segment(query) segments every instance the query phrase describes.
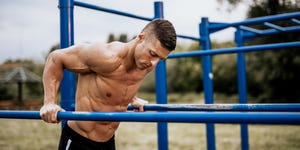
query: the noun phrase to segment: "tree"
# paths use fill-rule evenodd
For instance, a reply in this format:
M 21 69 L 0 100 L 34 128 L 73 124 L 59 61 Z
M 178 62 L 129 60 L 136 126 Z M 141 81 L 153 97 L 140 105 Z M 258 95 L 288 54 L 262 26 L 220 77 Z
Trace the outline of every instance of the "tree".
M 300 88 L 298 85 L 300 82 L 300 51 L 296 49 L 285 49 L 281 50 L 261 52 L 247 53 L 247 66 L 248 86 L 248 90 L 250 94 L 256 97 L 260 100 L 264 102 L 273 102 L 270 100 L 276 100 L 276 102 L 300 102 Z M 249 18 L 279 14 L 298 11 L 300 10 L 300 0 L 253 0 L 250 4 L 247 16 Z M 272 43 L 296 41 L 300 41 L 299 32 L 295 33 L 281 34 L 258 38 L 254 40 L 247 42 L 247 45 L 256 45 L 268 43 Z M 246 2 L 245 0 L 219 0 L 220 3 L 224 2 L 228 2 L 232 6 L 237 6 L 239 3 Z M 277 25 L 284 26 L 294 25 L 290 22 L 285 21 L 276 22 Z M 256 25 L 255 28 L 260 29 L 264 29 L 267 27 Z
M 128 42 L 128 38 L 127 34 L 122 33 L 122 34 L 119 35 L 119 38 L 115 38 L 117 37 L 112 33 L 110 33 L 108 37 L 107 43 L 108 42 L 109 43 L 114 41 L 127 42 Z

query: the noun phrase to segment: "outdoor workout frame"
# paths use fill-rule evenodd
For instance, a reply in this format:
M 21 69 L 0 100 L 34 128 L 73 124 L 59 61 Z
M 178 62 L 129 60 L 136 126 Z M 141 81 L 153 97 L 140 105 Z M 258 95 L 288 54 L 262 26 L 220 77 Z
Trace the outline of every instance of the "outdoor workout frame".
M 300 125 L 300 104 L 247 104 L 247 89 L 245 65 L 245 52 L 271 50 L 283 48 L 289 48 L 300 47 L 300 41 L 284 43 L 271 44 L 251 46 L 244 46 L 245 41 L 259 36 L 300 31 L 300 22 L 298 19 L 300 16 L 300 12 L 284 14 L 279 15 L 256 18 L 234 23 L 221 23 L 211 22 L 206 18 L 202 18 L 199 27 L 200 38 L 183 35 L 178 35 L 178 37 L 199 41 L 203 49 L 202 51 L 175 53 L 169 55 L 169 59 L 175 58 L 201 56 L 202 60 L 204 93 L 205 99 L 205 104 L 167 104 L 166 60 L 163 60 L 158 63 L 155 73 L 156 81 L 156 94 L 157 104 L 145 105 L 145 110 L 150 111 L 159 111 L 157 112 L 145 112 L 141 113 L 125 112 L 73 112 L 75 100 L 75 74 L 64 69 L 64 74 L 60 89 L 61 91 L 61 106 L 68 112 L 58 112 L 58 119 L 64 120 L 62 125 L 66 124 L 66 120 L 86 120 L 109 121 L 146 122 L 158 122 L 158 150 L 168 150 L 168 141 L 167 122 L 195 123 L 207 123 L 206 128 L 207 134 L 207 149 L 212 150 L 216 150 L 214 127 L 214 123 L 226 123 L 241 124 L 241 144 L 243 150 L 249 149 L 247 123 L 256 124 L 275 124 Z M 238 84 L 239 104 L 214 104 L 213 93 L 213 79 L 211 55 L 226 54 L 228 53 L 237 53 Z M 163 2 L 154 2 L 154 17 L 145 17 L 106 8 L 72 0 L 59 0 L 60 18 L 60 44 L 61 48 L 65 48 L 74 44 L 74 35 L 73 12 L 74 6 L 97 10 L 146 21 L 150 21 L 157 18 L 164 18 L 163 13 Z M 237 48 L 228 48 L 211 50 L 210 34 L 224 29 L 230 27 L 236 28 L 235 37 Z M 39 111 L 0 111 L 0 118 L 25 119 L 41 119 L 39 115 Z M 295 22 L 296 26 L 287 27 L 283 27 L 270 23 L 276 21 L 281 21 L 288 20 Z M 263 24 L 271 29 L 259 30 L 247 26 L 253 24 Z M 129 106 L 127 110 L 132 110 L 133 106 Z
M 221 23 L 209 22 L 208 18 L 202 18 L 199 28 L 200 32 L 200 38 L 182 35 L 178 35 L 178 37 L 199 41 L 204 51 L 199 51 L 171 54 L 168 58 L 174 58 L 194 56 L 202 56 L 203 80 L 205 99 L 205 104 L 213 104 L 213 79 L 211 55 L 230 53 L 237 53 L 238 85 L 239 102 L 242 104 L 247 104 L 247 93 L 245 57 L 245 52 L 254 51 L 272 50 L 284 48 L 300 47 L 300 41 L 294 42 L 273 44 L 243 47 L 246 40 L 259 36 L 266 35 L 276 34 L 280 32 L 292 32 L 300 30 L 299 21 L 296 17 L 300 17 L 300 12 L 295 13 L 286 14 L 250 19 L 245 21 L 233 23 Z M 154 17 L 144 17 L 128 13 L 101 7 L 77 1 L 69 0 L 60 0 L 59 3 L 61 18 L 61 48 L 64 48 L 74 44 L 73 11 L 74 6 L 78 6 L 82 7 L 106 12 L 142 20 L 149 21 L 158 18 L 164 18 L 163 11 L 163 2 L 154 2 Z M 230 27 L 235 27 L 237 30 L 235 34 L 235 41 L 238 47 L 239 48 L 234 48 L 218 49 L 211 52 L 211 47 L 210 34 L 224 29 Z M 64 109 L 68 110 L 72 110 L 71 103 L 74 103 L 75 95 L 75 74 L 65 70 L 61 88 L 61 104 Z M 167 104 L 166 60 L 161 60 L 156 67 L 156 97 L 158 104 Z M 158 150 L 164 150 L 168 149 L 168 140 L 167 123 L 159 122 L 158 125 Z M 215 140 L 214 125 L 208 122 L 207 127 L 207 149 L 212 150 L 216 149 L 215 144 Z M 245 150 L 249 149 L 247 124 L 241 124 L 242 149 Z M 288 27 L 281 27 L 271 23 L 273 21 L 286 20 L 289 19 L 299 25 L 298 26 Z M 253 24 L 263 24 L 271 28 L 266 30 L 258 30 L 246 26 Z

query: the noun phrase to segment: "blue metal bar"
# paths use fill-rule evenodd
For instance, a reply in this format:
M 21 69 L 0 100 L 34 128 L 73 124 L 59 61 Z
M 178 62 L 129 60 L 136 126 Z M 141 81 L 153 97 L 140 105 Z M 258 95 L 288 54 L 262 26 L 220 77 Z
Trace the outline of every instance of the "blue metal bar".
M 279 33 L 280 31 L 273 29 L 269 29 L 265 30 L 258 30 L 259 32 L 258 34 L 254 33 L 256 34 L 250 33 L 253 31 L 249 32 L 244 33 L 244 38 L 251 38 L 263 35 L 271 35 Z M 290 27 L 286 27 L 284 28 L 286 33 L 291 32 L 296 32 L 298 31 L 299 32 L 300 30 L 300 26 L 294 26 Z M 241 27 L 242 30 L 246 29 L 243 27 Z M 244 30 L 246 31 L 248 29 Z
M 209 55 L 203 55 L 202 58 L 203 78 L 204 93 L 205 99 L 205 103 L 208 104 L 212 104 L 213 102 L 213 82 L 212 63 L 211 56 Z M 199 26 L 200 30 L 200 37 L 202 37 L 202 40 L 198 41 L 200 42 L 203 49 L 203 51 L 209 52 L 211 48 L 211 44 L 208 27 L 209 27 L 209 23 L 208 18 L 202 18 L 201 22 Z M 208 123 L 207 122 L 206 126 L 207 150 L 214 150 L 216 149 L 215 142 L 215 129 L 214 124 Z
M 184 38 L 184 39 L 188 39 L 196 41 L 201 41 L 202 39 L 201 38 L 188 36 L 182 35 L 177 34 L 177 37 Z
M 276 30 L 280 31 L 285 32 L 285 29 L 282 27 L 268 22 L 264 22 L 263 24 L 268 27 L 273 28 Z
M 237 124 L 241 123 L 262 124 L 272 124 L 295 125 L 300 125 L 300 113 L 282 112 L 283 113 L 274 112 L 270 113 L 266 112 L 172 112 L 174 113 L 166 112 L 143 112 L 139 113 L 131 112 L 72 112 L 68 111 L 66 112 L 58 112 L 57 118 L 61 120 L 67 119 L 68 120 L 96 121 L 111 121 L 134 122 L 162 122 L 185 123 L 224 123 Z M 39 111 L 10 111 L 2 110 L 0 113 L 0 118 L 19 119 L 40 119 Z
M 239 29 L 250 32 L 257 34 L 262 34 L 262 31 L 257 29 L 252 28 L 245 26 L 239 26 Z
M 300 24 L 300 21 L 298 19 L 292 18 L 291 21 L 297 24 Z
M 221 30 L 225 28 L 232 27 L 237 27 L 243 25 L 260 24 L 258 23 L 268 22 L 284 20 L 294 18 L 300 17 L 300 12 L 296 12 L 292 13 L 289 13 L 277 15 L 272 16 L 268 16 L 255 18 L 249 19 L 241 22 L 231 23 L 211 23 L 209 26 L 209 30 L 215 32 L 219 30 Z
M 119 15 L 128 17 L 142 20 L 149 21 L 153 20 L 155 18 L 152 18 L 144 17 L 128 13 L 116 10 L 106 8 L 98 6 L 91 4 L 86 3 L 77 1 L 74 1 L 74 5 L 82 7 L 91 9 L 105 12 L 110 13 L 116 14 Z
M 74 44 L 74 35 L 73 14 L 73 0 L 59 0 L 60 18 L 60 46 L 61 48 L 65 48 L 70 46 Z M 71 105 L 71 104 L 75 102 L 75 73 L 70 72 L 64 69 L 64 73 L 60 88 L 61 98 L 61 107 L 68 111 L 72 110 Z M 64 126 L 66 122 L 67 121 L 63 121 L 62 126 Z
M 237 61 L 238 79 L 238 87 L 239 103 L 242 104 L 246 104 L 247 102 L 247 92 L 246 67 L 245 54 L 244 52 L 240 52 L 238 53 L 237 54 Z M 248 132 L 248 128 L 247 124 L 241 124 L 241 133 L 240 131 L 241 137 L 241 149 L 244 150 L 248 150 L 249 148 Z M 238 29 L 235 33 L 235 40 L 237 47 L 240 47 L 244 46 L 244 39 L 243 37 L 244 31 L 238 28 Z
M 241 111 L 246 112 L 244 111 L 257 112 L 255 111 L 264 112 L 300 112 L 300 104 L 295 104 L 291 103 L 281 104 L 275 103 L 277 104 L 150 104 L 144 105 L 144 110 L 147 111 Z M 127 110 L 132 110 L 135 108 L 131 105 L 129 105 Z
M 214 49 L 210 51 L 200 51 L 186 52 L 174 53 L 170 54 L 168 58 L 174 58 L 189 57 L 193 57 L 205 55 L 209 55 L 224 54 L 234 53 L 241 52 L 249 52 L 256 51 L 273 50 L 283 48 L 289 48 L 300 47 L 300 42 L 289 42 L 285 43 L 269 44 L 249 46 L 234 48 L 230 48 Z
M 156 103 L 161 104 L 166 104 L 168 103 L 167 98 L 167 80 L 166 65 L 166 61 L 164 60 L 162 60 L 157 64 L 155 72 L 156 92 L 156 96 L 157 98 Z M 158 122 L 157 124 L 158 144 L 158 150 L 168 150 L 168 124 L 165 122 Z M 163 3 L 161 2 L 155 2 L 154 5 L 154 14 L 155 18 L 164 18 L 163 7 Z

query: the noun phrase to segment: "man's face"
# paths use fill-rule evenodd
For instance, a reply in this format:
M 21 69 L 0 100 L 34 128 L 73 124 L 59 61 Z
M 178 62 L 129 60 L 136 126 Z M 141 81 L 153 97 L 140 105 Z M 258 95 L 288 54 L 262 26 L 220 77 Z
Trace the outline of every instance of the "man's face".
M 146 70 L 151 71 L 157 64 L 160 60 L 165 59 L 167 58 L 170 53 L 170 51 L 162 46 L 159 40 L 158 40 L 154 37 L 146 37 L 146 35 L 144 36 L 138 37 L 139 43 L 137 47 L 135 60 L 136 58 L 136 64 L 139 69 L 143 70 L 148 69 Z

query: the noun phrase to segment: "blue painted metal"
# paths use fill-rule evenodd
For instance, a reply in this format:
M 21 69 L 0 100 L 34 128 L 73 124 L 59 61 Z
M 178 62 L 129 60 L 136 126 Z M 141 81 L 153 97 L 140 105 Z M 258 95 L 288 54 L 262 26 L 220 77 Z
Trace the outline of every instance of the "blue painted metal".
M 186 52 L 174 53 L 170 54 L 168 58 L 174 58 L 189 57 L 193 57 L 205 55 L 209 55 L 224 54 L 234 53 L 241 52 L 248 52 L 259 51 L 270 50 L 274 50 L 284 48 L 291 48 L 300 47 L 300 42 L 287 42 L 285 43 L 267 44 L 261 45 L 249 46 L 233 48 L 227 48 L 215 49 L 211 51 L 198 51 Z
M 259 111 L 260 112 L 300 112 L 300 104 L 295 104 L 291 103 L 283 104 L 282 103 L 278 104 L 274 104 L 150 104 L 144 105 L 144 110 L 147 111 L 240 111 L 244 112 L 246 111 L 255 112 Z M 129 105 L 127 110 L 132 110 L 135 108 L 131 105 Z
M 91 4 L 78 1 L 74 1 L 74 5 L 82 7 L 91 9 L 105 12 L 109 13 L 113 13 L 114 14 L 128 17 L 142 20 L 149 21 L 153 20 L 153 18 L 145 17 L 132 14 L 116 10 L 106 8 L 98 6 Z
M 181 35 L 177 34 L 177 37 L 184 38 L 184 39 L 188 39 L 196 41 L 199 41 L 203 39 L 196 37 L 189 36 L 183 35 Z
M 271 16 L 260 17 L 256 18 L 252 18 L 241 22 L 229 23 L 212 23 L 209 25 L 209 29 L 210 33 L 211 33 L 230 27 L 237 27 L 243 25 L 260 24 L 260 23 L 276 21 L 284 20 L 289 19 L 300 17 L 300 12 L 296 12 L 292 13 L 289 13 L 277 15 Z
M 143 112 L 139 113 L 131 112 L 78 112 L 68 111 L 66 112 L 58 112 L 57 118 L 59 119 L 91 121 L 112 121 L 135 122 L 162 122 L 185 123 L 225 123 L 236 124 L 241 123 L 262 124 L 266 124 L 299 125 L 300 123 L 300 113 L 284 112 L 247 112 Z M 0 118 L 21 119 L 40 119 L 39 111 L 5 111 L 0 111 Z
M 280 31 L 285 32 L 285 29 L 282 27 L 268 22 L 264 22 L 263 24 L 268 27 L 273 28 L 276 30 Z
M 213 102 L 213 80 L 212 63 L 211 56 L 209 55 L 203 55 L 202 58 L 203 78 L 204 93 L 205 99 L 205 103 L 208 104 L 212 104 Z M 199 41 L 201 44 L 203 51 L 208 51 L 211 49 L 211 45 L 208 28 L 209 27 L 209 23 L 208 18 L 202 18 L 201 22 L 199 26 L 200 30 L 200 36 L 202 40 Z M 207 124 L 206 125 L 206 131 L 207 145 L 207 149 L 210 150 L 214 150 L 216 149 L 215 142 L 215 129 L 214 124 L 209 123 Z
M 260 30 L 249 27 L 245 26 L 239 26 L 238 28 L 242 30 L 250 32 L 261 35 L 262 33 L 262 31 Z
M 300 24 L 300 21 L 298 19 L 292 18 L 291 21 L 297 24 Z
M 238 53 L 237 54 L 237 61 L 238 79 L 238 87 L 239 103 L 242 104 L 246 104 L 247 102 L 247 92 L 246 67 L 245 54 L 244 52 L 240 52 Z M 249 148 L 248 132 L 248 128 L 247 124 L 241 124 L 241 146 L 242 150 L 248 150 Z M 240 47 L 244 46 L 244 42 L 243 35 L 244 31 L 238 28 L 238 29 L 235 34 L 235 40 L 237 47 Z
M 59 0 L 60 18 L 60 46 L 61 48 L 65 48 L 70 46 L 74 44 L 74 36 L 73 15 L 73 0 Z M 61 98 L 61 104 L 62 108 L 68 111 L 72 110 L 71 104 L 75 102 L 75 73 L 70 72 L 64 69 L 64 73 L 60 88 Z M 67 121 L 63 121 L 62 126 L 64 126 L 66 122 Z
M 163 60 L 158 63 L 158 64 L 155 71 L 156 85 L 156 96 L 157 98 L 156 103 L 159 104 L 166 104 L 168 103 L 167 96 L 167 89 L 166 70 L 166 64 L 165 60 Z M 167 150 L 168 148 L 168 128 L 167 123 L 158 122 L 157 126 L 158 138 L 158 149 L 161 150 Z
M 265 35 L 269 35 L 278 34 L 280 31 L 274 29 L 260 30 L 254 29 L 251 31 L 245 28 L 248 28 L 243 26 L 239 28 L 246 31 L 250 31 L 249 32 L 245 32 L 243 35 L 244 39 L 249 39 L 259 36 Z M 285 27 L 284 30 L 285 28 L 285 33 L 291 32 L 295 32 L 300 31 L 300 26 L 292 26 L 290 27 Z M 255 31 L 256 30 L 258 31 Z
M 156 103 L 161 104 L 166 104 L 168 103 L 167 96 L 167 79 L 166 66 L 166 62 L 165 60 L 161 60 L 156 67 L 155 74 L 156 92 L 156 96 L 157 98 Z M 158 150 L 168 150 L 168 126 L 166 122 L 158 122 L 157 124 L 158 144 Z M 160 18 L 164 18 L 163 7 L 163 3 L 161 2 L 155 2 L 154 5 L 154 13 L 155 19 Z

